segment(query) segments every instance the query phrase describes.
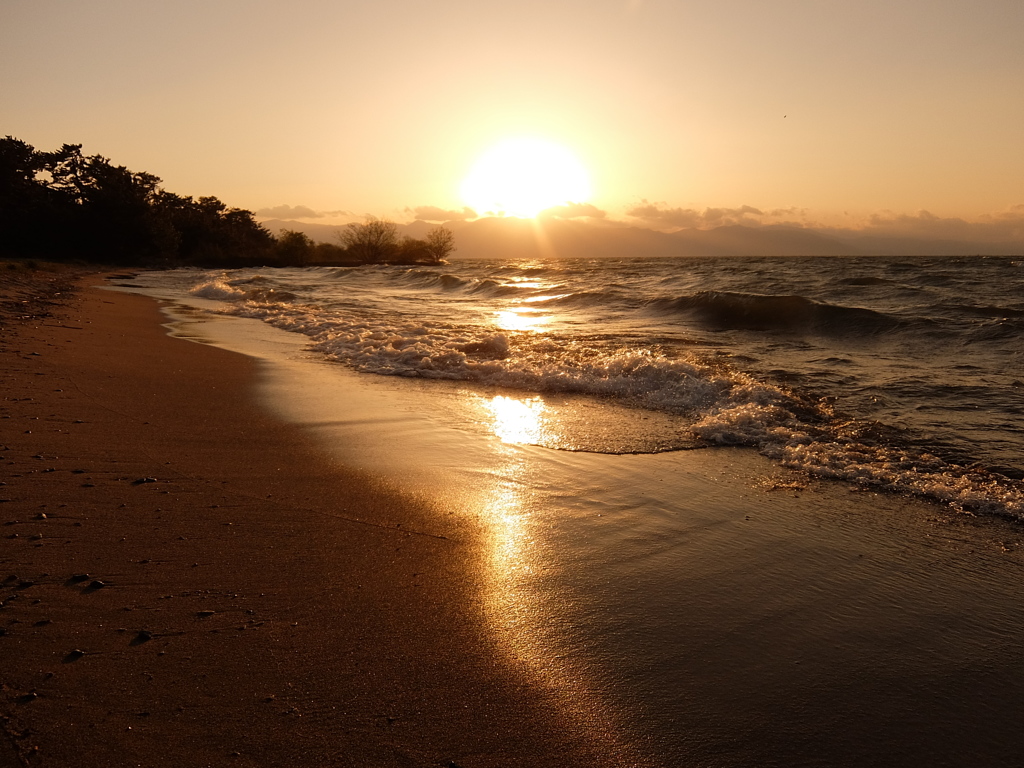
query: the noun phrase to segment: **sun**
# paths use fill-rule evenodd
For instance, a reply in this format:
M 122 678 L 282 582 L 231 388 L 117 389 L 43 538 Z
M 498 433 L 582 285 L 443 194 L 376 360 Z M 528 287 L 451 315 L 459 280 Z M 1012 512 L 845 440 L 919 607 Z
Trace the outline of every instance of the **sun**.
M 527 218 L 534 217 L 544 209 L 570 202 L 579 203 L 587 202 L 591 194 L 589 176 L 585 168 L 572 152 L 562 146 L 542 139 L 530 138 L 516 138 L 502 141 L 482 155 L 463 182 L 461 188 L 461 195 L 465 203 L 478 212 Z

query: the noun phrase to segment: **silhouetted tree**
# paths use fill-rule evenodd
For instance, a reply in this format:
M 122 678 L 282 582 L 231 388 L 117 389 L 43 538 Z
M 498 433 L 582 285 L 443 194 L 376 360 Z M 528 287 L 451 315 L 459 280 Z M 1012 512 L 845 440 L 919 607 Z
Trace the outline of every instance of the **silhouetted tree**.
M 275 261 L 273 236 L 253 219 L 250 211 L 228 207 L 215 196 L 201 197 L 197 200 L 161 191 L 157 199 L 157 206 L 163 219 L 172 226 L 178 237 L 177 259 L 185 263 L 198 265 L 239 266 L 245 264 L 267 263 Z
M 390 260 L 394 263 L 410 264 L 427 263 L 433 260 L 428 248 L 426 241 L 406 236 L 398 245 Z
M 36 177 L 43 170 L 42 157 L 26 142 L 8 136 L 0 141 L 0 252 L 16 255 L 37 255 L 45 249 L 43 242 L 47 234 L 41 227 L 42 219 L 51 206 L 49 191 Z
M 399 246 L 397 225 L 391 221 L 370 216 L 362 224 L 350 223 L 337 236 L 349 253 L 364 263 L 382 263 L 388 261 L 396 252 Z
M 454 235 L 442 226 L 430 231 L 425 240 L 399 238 L 396 223 L 369 216 L 364 223 L 348 225 L 339 235 L 341 245 L 315 244 L 304 233 L 285 231 L 276 239 L 246 210 L 229 207 L 212 195 L 195 199 L 162 190 L 158 176 L 116 165 L 102 155 L 83 155 L 81 144 L 65 144 L 53 152 L 39 152 L 27 143 L 9 136 L 0 141 L 0 253 L 19 256 L 84 259 L 111 263 L 182 264 L 233 267 L 258 264 L 357 263 L 438 263 L 454 250 Z
M 304 233 L 290 230 L 283 230 L 277 236 L 274 248 L 278 262 L 290 265 L 303 266 L 309 263 L 312 259 L 315 247 L 311 238 Z
M 66 144 L 54 152 L 39 152 L 26 143 L 8 136 L 0 141 L 0 251 L 13 255 L 84 259 L 125 263 L 205 263 L 229 265 L 265 261 L 273 243 L 272 235 L 256 222 L 249 211 L 228 208 L 213 196 L 195 200 L 162 191 L 159 178 L 149 173 L 133 172 L 99 155 L 83 156 L 80 145 Z
M 454 233 L 446 227 L 442 226 L 437 226 L 428 231 L 425 242 L 427 252 L 433 261 L 437 263 L 443 262 L 450 254 L 456 250 L 454 242 Z

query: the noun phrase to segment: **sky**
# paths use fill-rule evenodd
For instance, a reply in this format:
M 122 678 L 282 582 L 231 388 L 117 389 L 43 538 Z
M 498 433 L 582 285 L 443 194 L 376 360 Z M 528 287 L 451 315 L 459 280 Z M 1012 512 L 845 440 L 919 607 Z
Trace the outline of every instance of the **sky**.
M 44 150 L 81 142 L 84 151 L 162 178 L 164 188 L 183 195 L 215 195 L 228 204 L 266 214 L 301 213 L 330 223 L 367 214 L 400 220 L 464 212 L 463 184 L 482 156 L 505 140 L 524 137 L 549 142 L 571 153 L 588 172 L 590 194 L 578 209 L 652 226 L 710 226 L 724 222 L 851 226 L 877 220 L 1024 220 L 1024 3 L 1019 0 L 716 0 L 522 0 L 511 4 L 482 0 L 173 0 L 0 0 L 0 135 L 12 135 Z

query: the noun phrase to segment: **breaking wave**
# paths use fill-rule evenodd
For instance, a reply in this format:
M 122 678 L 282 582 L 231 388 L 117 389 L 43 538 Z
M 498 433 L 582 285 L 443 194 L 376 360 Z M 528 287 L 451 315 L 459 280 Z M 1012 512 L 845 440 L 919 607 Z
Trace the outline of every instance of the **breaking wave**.
M 793 387 L 812 372 L 792 368 L 772 378 L 735 368 L 757 360 L 742 349 L 721 358 L 707 344 L 698 352 L 680 337 L 666 346 L 660 341 L 669 326 L 760 333 L 774 354 L 804 348 L 820 337 L 822 353 L 811 362 L 825 367 L 827 386 L 848 386 L 853 396 L 863 389 L 867 401 L 920 403 L 921 414 L 971 411 L 983 403 L 991 419 L 976 422 L 975 430 L 1002 429 L 1002 443 L 1012 446 L 1020 431 L 998 421 L 1016 419 L 1012 396 L 975 377 L 991 369 L 985 365 L 946 363 L 942 378 L 919 366 L 882 383 L 859 384 L 865 369 L 845 344 L 851 337 L 903 338 L 915 349 L 983 348 L 986 356 L 1011 354 L 1020 335 L 1021 304 L 1012 298 L 967 301 L 953 294 L 902 312 L 856 306 L 830 299 L 855 291 L 904 291 L 917 264 L 889 263 L 900 281 L 861 275 L 833 281 L 813 299 L 793 293 L 762 294 L 739 290 L 712 289 L 663 294 L 684 280 L 676 273 L 657 269 L 641 291 L 619 279 L 575 278 L 566 271 L 490 265 L 488 270 L 345 268 L 302 272 L 289 279 L 236 273 L 204 274 L 191 282 L 190 295 L 224 302 L 227 314 L 255 318 L 309 338 L 310 350 L 362 372 L 382 375 L 463 381 L 536 393 L 564 393 L 604 398 L 629 407 L 672 414 L 687 444 L 753 447 L 786 466 L 814 475 L 935 500 L 959 510 L 1024 518 L 1024 475 L 997 454 L 987 463 L 972 461 L 960 446 L 943 457 L 937 448 L 948 436 L 931 441 L 879 423 L 868 411 L 840 412 L 831 394 Z M 568 320 L 557 330 L 535 333 L 497 328 L 488 320 L 502 307 L 560 312 Z M 634 312 L 626 331 L 611 333 L 603 322 L 614 312 Z M 906 345 L 893 358 L 899 367 Z
M 736 292 L 700 291 L 694 294 L 672 299 L 662 299 L 651 303 L 657 311 L 683 314 L 709 326 L 727 329 L 835 333 L 839 334 L 880 333 L 894 329 L 899 325 L 899 321 L 880 312 L 868 309 L 827 304 L 794 295 L 764 295 Z

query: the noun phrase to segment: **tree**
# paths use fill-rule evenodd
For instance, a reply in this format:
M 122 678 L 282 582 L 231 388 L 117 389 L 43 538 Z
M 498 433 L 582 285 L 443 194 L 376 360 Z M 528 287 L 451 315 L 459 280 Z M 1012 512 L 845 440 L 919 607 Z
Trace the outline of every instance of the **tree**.
M 46 250 L 45 241 L 51 234 L 46 220 L 52 196 L 47 188 L 37 177 L 43 169 L 42 157 L 32 146 L 20 140 L 8 136 L 0 141 L 0 253 L 8 253 L 16 255 L 39 255 Z
M 349 252 L 364 263 L 383 263 L 395 254 L 399 246 L 397 226 L 394 222 L 370 216 L 362 223 L 350 223 L 339 233 L 338 238 Z
M 216 197 L 208 196 L 196 200 L 160 190 L 156 197 L 155 206 L 160 220 L 177 234 L 177 244 L 174 258 L 185 263 L 224 266 L 240 266 L 244 264 L 265 263 L 274 257 L 274 238 L 268 231 L 254 220 L 251 212 L 243 209 L 229 208 Z
M 456 249 L 454 243 L 454 233 L 446 227 L 442 226 L 437 226 L 428 231 L 426 238 L 426 250 L 435 263 L 441 263 Z
M 306 234 L 298 231 L 288 230 L 282 230 L 277 237 L 275 247 L 278 262 L 288 265 L 303 266 L 309 262 L 314 251 L 314 244 L 311 238 Z

